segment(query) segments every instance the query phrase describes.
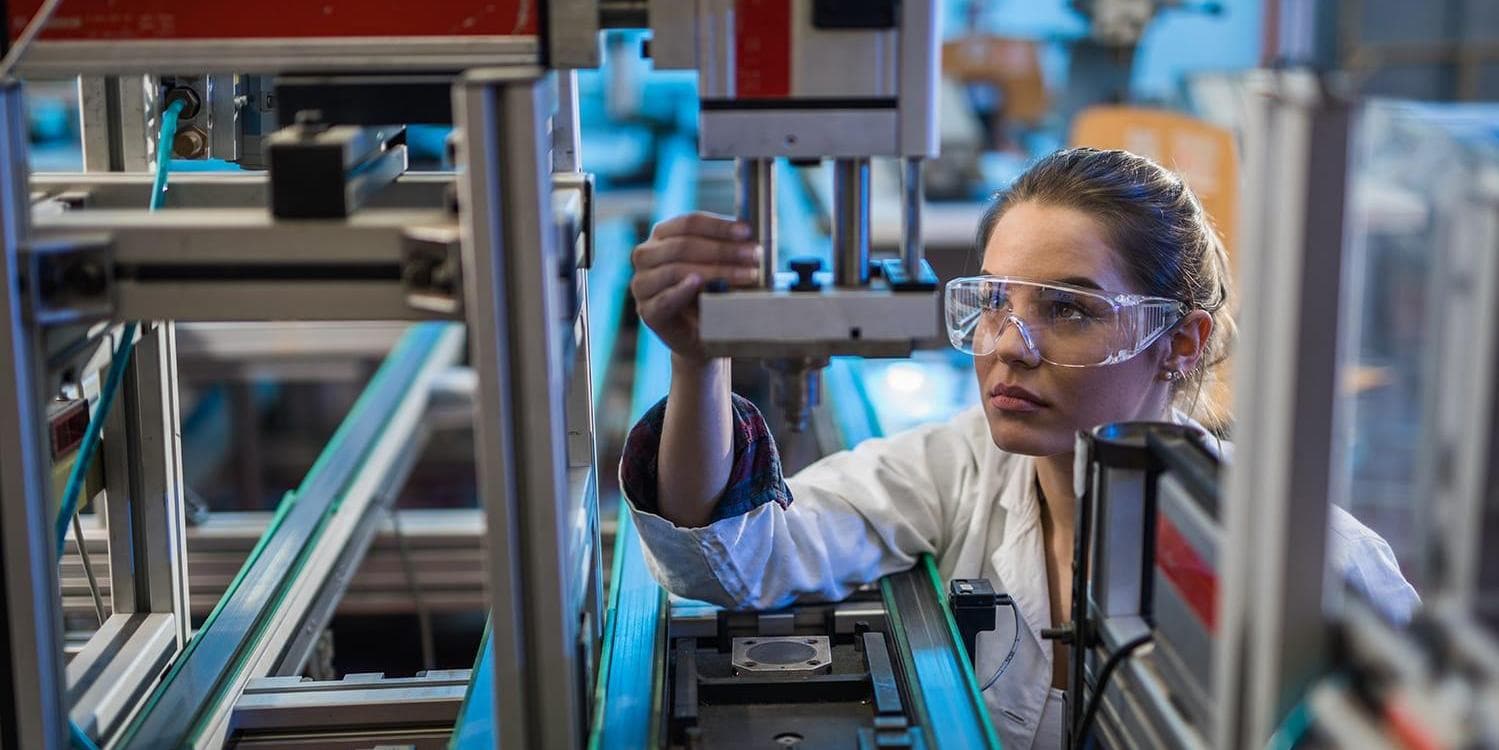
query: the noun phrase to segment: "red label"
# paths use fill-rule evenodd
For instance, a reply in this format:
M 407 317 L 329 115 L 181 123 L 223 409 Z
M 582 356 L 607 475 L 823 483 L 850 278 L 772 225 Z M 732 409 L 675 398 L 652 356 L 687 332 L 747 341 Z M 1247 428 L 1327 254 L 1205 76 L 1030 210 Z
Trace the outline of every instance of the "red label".
M 1163 514 L 1158 516 L 1157 524 L 1155 565 L 1173 585 L 1210 633 L 1216 634 L 1217 597 L 1216 588 L 1217 583 L 1216 572 L 1196 551 L 1176 527 Z
M 736 98 L 785 98 L 791 94 L 791 44 L 792 0 L 737 0 L 735 7 L 735 82 Z
M 59 40 L 105 40 L 300 38 L 527 35 L 536 34 L 536 5 L 544 0 L 428 0 L 419 4 L 398 0 L 258 0 L 254 2 L 220 2 L 216 0 L 68 0 L 62 3 L 41 38 Z M 15 39 L 40 4 L 41 0 L 10 0 L 9 35 Z

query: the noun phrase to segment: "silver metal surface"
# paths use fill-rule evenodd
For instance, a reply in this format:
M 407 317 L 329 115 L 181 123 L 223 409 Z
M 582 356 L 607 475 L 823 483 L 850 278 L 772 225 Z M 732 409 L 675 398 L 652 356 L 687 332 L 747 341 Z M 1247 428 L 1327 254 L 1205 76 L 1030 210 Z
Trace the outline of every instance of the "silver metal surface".
M 186 323 L 176 326 L 177 353 L 181 360 L 199 360 L 215 362 L 251 360 L 255 362 L 292 359 L 367 358 L 378 359 L 387 354 L 409 325 L 399 322 L 368 321 L 330 322 L 255 322 Z
M 508 747 L 575 747 L 581 742 L 584 710 L 578 699 L 591 676 L 582 674 L 578 658 L 579 613 L 569 610 L 570 573 L 578 564 L 569 548 L 570 530 L 562 366 L 563 343 L 573 327 L 558 332 L 557 246 L 551 223 L 548 159 L 543 144 L 548 102 L 538 71 L 494 70 L 468 72 L 455 90 L 455 119 L 462 136 L 459 183 L 463 217 L 465 308 L 469 323 L 472 359 L 479 381 L 476 444 L 480 497 L 486 510 L 489 534 L 496 743 Z
M 1092 553 L 1092 593 L 1098 605 L 1098 614 L 1106 618 L 1139 614 L 1142 607 L 1142 588 L 1145 574 L 1140 546 L 1145 533 L 1145 474 L 1144 470 L 1107 467 L 1099 467 L 1096 478 L 1099 484 L 1094 522 L 1100 533 Z
M 558 106 L 552 118 L 552 173 L 577 172 L 581 170 L 581 134 L 579 108 L 579 96 L 576 71 L 567 70 L 555 72 Z
M 882 289 L 851 290 L 825 287 L 820 293 L 784 292 L 785 284 L 781 284 L 783 291 L 736 291 L 731 293 L 702 295 L 700 323 L 703 341 L 712 355 L 774 356 L 823 355 L 906 356 L 915 342 L 929 340 L 938 334 L 936 292 L 892 292 Z
M 207 157 L 233 162 L 239 160 L 239 108 L 236 101 L 237 97 L 234 74 L 220 73 L 207 76 L 207 97 L 204 108 L 208 110 L 208 140 Z
M 112 738 L 167 667 L 178 650 L 180 634 L 187 629 L 187 619 L 165 614 L 115 614 L 92 636 L 82 650 L 67 664 L 69 715 L 74 722 L 93 738 Z
M 111 75 L 79 77 L 80 125 L 85 171 L 92 172 L 131 170 L 145 171 L 151 167 L 154 134 L 158 126 L 154 110 L 157 97 L 156 78 L 148 76 Z
M 433 37 L 308 39 L 180 39 L 157 41 L 70 41 L 38 40 L 18 67 L 22 77 L 62 77 L 80 74 L 112 75 L 180 70 L 208 73 L 268 74 L 314 70 L 325 72 L 366 72 L 384 70 L 449 72 L 484 65 L 537 65 L 538 46 L 533 36 L 437 36 Z
M 773 289 L 778 268 L 775 199 L 775 161 L 771 159 L 737 159 L 735 163 L 736 175 L 736 212 L 739 220 L 748 224 L 752 229 L 752 237 L 763 249 L 761 268 L 762 288 Z
M 1217 663 L 1221 670 L 1213 698 L 1221 705 L 1241 709 L 1239 718 L 1226 717 L 1213 739 L 1216 746 L 1261 746 L 1269 739 L 1279 720 L 1328 658 L 1323 614 L 1330 494 L 1336 462 L 1332 453 L 1338 365 L 1338 336 L 1348 121 L 1347 107 L 1323 88 L 1323 81 L 1305 71 L 1266 72 L 1249 80 L 1251 103 L 1245 130 L 1246 179 L 1244 227 L 1251 228 L 1238 255 L 1244 299 L 1276 298 L 1277 305 L 1247 305 L 1240 317 L 1240 347 L 1259 353 L 1252 367 L 1241 362 L 1235 373 L 1236 456 L 1228 471 L 1226 542 Z
M 806 430 L 813 412 L 821 401 L 821 370 L 828 365 L 828 359 L 824 356 L 799 356 L 795 357 L 781 357 L 766 360 L 763 365 L 772 373 L 773 399 L 782 412 L 792 432 L 800 433 Z M 746 350 L 741 346 L 738 350 L 743 354 Z
M 906 2 L 901 4 L 901 24 L 899 44 L 900 69 L 899 76 L 899 156 L 937 158 L 939 154 L 940 129 L 938 114 L 941 110 L 939 95 L 941 88 L 942 20 L 939 14 L 944 5 L 938 2 Z
M 176 615 L 178 649 L 187 642 L 189 624 L 181 431 L 181 421 L 177 382 L 174 324 L 154 323 L 144 328 L 130 360 L 119 399 L 110 416 L 110 434 L 123 438 L 108 441 L 106 505 L 110 520 L 111 597 L 113 612 L 121 614 L 146 613 Z
M 448 669 L 402 678 L 386 678 L 380 675 L 350 675 L 331 681 L 310 681 L 299 676 L 273 676 L 251 680 L 235 704 L 230 734 L 240 741 L 257 735 L 282 736 L 313 732 L 333 732 L 357 725 L 363 733 L 382 730 L 410 730 L 416 726 L 441 726 L 451 730 L 463 703 L 463 693 L 469 682 L 469 669 Z
M 699 155 L 709 159 L 738 158 L 852 158 L 899 155 L 898 123 L 899 115 L 895 109 L 860 109 L 856 110 L 705 110 L 700 113 Z
M 825 674 L 831 671 L 832 659 L 831 644 L 828 636 L 758 636 L 733 638 L 731 644 L 731 664 L 737 673 L 780 673 Z
M 39 364 L 44 361 L 35 334 L 29 329 L 19 290 L 22 266 L 21 245 L 28 240 L 27 135 L 23 89 L 15 82 L 0 82 L 0 288 L 7 292 L 0 296 L 0 432 L 0 510 L 0 561 L 5 609 L 0 625 L 0 647 L 6 650 L 8 669 L 0 677 L 0 714 L 7 718 L 0 726 L 0 746 L 43 750 L 66 746 L 61 633 L 57 594 L 58 586 L 51 507 L 48 438 L 40 405 L 47 403 Z
M 901 240 L 900 245 L 901 258 L 908 278 L 921 278 L 925 253 L 922 221 L 925 201 L 925 189 L 923 163 L 922 157 L 907 157 L 902 160 Z M 869 233 L 874 234 L 872 225 Z
M 601 63 L 600 24 L 601 1 L 597 0 L 550 0 L 545 15 L 548 27 L 545 31 L 548 35 L 548 67 L 556 69 L 597 68 Z
M 869 283 L 870 181 L 870 164 L 868 158 L 860 159 L 839 159 L 834 163 L 832 221 L 834 277 L 836 285 L 845 288 L 864 288 Z

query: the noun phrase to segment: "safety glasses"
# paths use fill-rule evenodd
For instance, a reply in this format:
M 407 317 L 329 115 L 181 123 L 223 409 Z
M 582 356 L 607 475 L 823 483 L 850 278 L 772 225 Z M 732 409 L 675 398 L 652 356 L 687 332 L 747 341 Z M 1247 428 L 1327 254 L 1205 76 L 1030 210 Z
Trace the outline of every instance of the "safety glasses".
M 1186 305 L 1172 299 L 1095 291 L 1065 284 L 1040 282 L 1007 277 L 983 276 L 953 279 L 945 286 L 944 305 L 949 338 L 954 348 L 977 357 L 995 353 L 1003 337 L 1012 327 L 1021 345 L 1048 363 L 1065 367 L 1084 367 L 1108 365 L 1128 360 L 1147 348 L 1186 315 Z

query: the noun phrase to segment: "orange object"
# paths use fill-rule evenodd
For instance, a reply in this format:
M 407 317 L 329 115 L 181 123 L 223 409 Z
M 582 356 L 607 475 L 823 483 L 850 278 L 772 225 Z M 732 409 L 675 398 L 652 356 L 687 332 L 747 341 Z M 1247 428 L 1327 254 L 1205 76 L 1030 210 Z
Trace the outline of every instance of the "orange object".
M 1038 48 L 1034 41 L 985 35 L 970 35 L 944 43 L 942 50 L 942 67 L 944 76 L 964 84 L 987 84 L 1002 91 L 1001 116 L 1006 120 L 1034 126 L 1046 116 L 1050 106 L 1041 69 Z

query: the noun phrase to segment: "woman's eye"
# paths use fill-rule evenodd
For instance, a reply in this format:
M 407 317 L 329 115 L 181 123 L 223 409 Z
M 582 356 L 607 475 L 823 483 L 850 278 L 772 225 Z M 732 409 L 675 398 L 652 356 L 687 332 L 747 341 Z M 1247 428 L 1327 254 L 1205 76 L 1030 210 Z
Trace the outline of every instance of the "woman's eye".
M 1057 302 L 1053 306 L 1052 317 L 1057 320 L 1072 322 L 1084 321 L 1091 317 L 1081 308 L 1073 304 Z

